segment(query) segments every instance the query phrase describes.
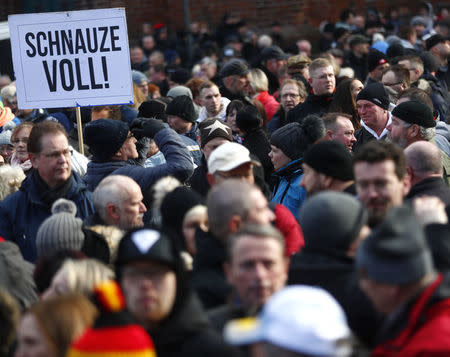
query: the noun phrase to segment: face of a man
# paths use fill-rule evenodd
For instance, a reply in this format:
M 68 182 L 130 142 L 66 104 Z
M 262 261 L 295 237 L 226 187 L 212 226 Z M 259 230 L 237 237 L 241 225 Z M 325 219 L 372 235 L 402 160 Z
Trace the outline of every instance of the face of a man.
M 406 89 L 401 81 L 395 76 L 394 72 L 390 71 L 387 71 L 382 77 L 382 81 L 383 85 L 384 85 L 391 88 L 392 89 L 397 93 L 401 93 L 402 91 Z
M 216 137 L 209 141 L 203 146 L 202 151 L 205 156 L 206 160 L 208 160 L 212 152 L 218 147 L 223 144 L 227 142 L 229 142 L 229 140 L 220 137 Z
M 41 149 L 40 153 L 30 153 L 30 157 L 33 168 L 37 170 L 40 176 L 49 187 L 54 187 L 68 180 L 71 174 L 70 151 L 67 138 L 64 134 L 60 133 L 55 134 L 51 133 L 41 137 Z
M 176 292 L 176 275 L 168 266 L 154 261 L 140 261 L 127 264 L 122 269 L 121 286 L 123 290 L 128 309 L 132 314 L 142 325 L 147 327 L 157 325 L 169 315 L 175 302 Z
M 241 236 L 236 242 L 233 248 L 230 264 L 226 270 L 229 283 L 235 288 L 244 306 L 248 308 L 262 306 L 271 296 L 285 285 L 287 277 L 287 271 L 288 265 L 286 260 L 283 255 L 284 251 L 282 245 L 276 239 L 261 237 L 248 236 Z
M 300 98 L 298 86 L 297 86 L 293 84 L 286 84 L 282 89 L 280 95 L 281 100 L 280 103 L 283 108 L 287 112 L 293 108 L 298 104 L 300 103 Z
M 134 159 L 138 157 L 138 153 L 136 148 L 136 144 L 137 140 L 133 137 L 131 133 L 129 132 L 127 138 L 122 146 L 119 151 L 122 155 L 121 160 L 126 161 L 130 159 Z
M 310 72 L 310 77 L 309 82 L 313 90 L 314 94 L 318 95 L 322 95 L 333 94 L 335 87 L 335 78 L 333 69 L 332 65 L 327 67 L 323 67 L 319 68 L 312 72 Z
M 359 199 L 366 207 L 369 214 L 369 222 L 372 227 L 381 222 L 392 207 L 401 205 L 404 196 L 409 191 L 409 185 L 406 178 L 399 179 L 395 173 L 395 163 L 391 160 L 385 160 L 385 161 L 374 163 L 359 161 L 354 164 L 354 171 L 357 191 Z
M 338 117 L 336 123 L 337 129 L 330 134 L 331 139 L 341 143 L 347 148 L 351 153 L 353 145 L 356 141 L 354 134 L 354 128 L 352 122 L 348 118 L 342 117 Z
M 287 164 L 292 161 L 282 150 L 277 147 L 273 145 L 271 145 L 271 150 L 268 155 L 270 158 L 275 170 L 278 170 Z
M 241 165 L 227 172 L 221 171 L 216 172 L 214 175 L 215 180 L 214 184 L 219 184 L 225 180 L 233 178 L 236 179 L 240 179 L 251 184 L 254 184 L 253 164 L 249 162 Z
M 233 75 L 232 78 L 230 91 L 233 93 L 241 93 L 248 94 L 249 90 L 249 83 L 248 74 L 240 76 L 238 75 Z
M 213 86 L 209 88 L 204 88 L 201 93 L 201 101 L 202 105 L 206 108 L 207 111 L 210 116 L 214 116 L 218 114 L 220 112 L 221 106 L 221 95 L 217 86 Z
M 371 73 L 372 78 L 378 82 L 381 82 L 383 73 L 383 71 L 389 67 L 389 63 L 385 63 L 377 66 Z
M 277 59 L 273 58 L 275 59 L 270 59 L 266 61 L 266 68 L 271 72 L 275 74 L 278 74 L 278 72 L 282 66 L 283 66 L 286 64 L 286 60 L 282 59 Z
M 324 190 L 325 189 L 324 180 L 325 176 L 319 173 L 307 164 L 303 162 L 302 166 L 303 170 L 303 175 L 299 185 L 306 190 L 308 196 L 315 194 Z
M 169 126 L 179 134 L 183 134 L 187 132 L 191 128 L 192 124 L 193 123 L 188 122 L 177 116 L 173 115 L 169 115 L 168 114 L 167 119 Z
M 418 69 L 413 66 L 409 60 L 402 60 L 397 63 L 403 66 L 407 69 L 408 69 L 410 75 L 410 79 L 411 83 L 412 83 L 418 80 L 421 74 L 420 73 Z
M 275 220 L 275 216 L 271 209 L 269 208 L 267 200 L 259 189 L 253 189 L 250 194 L 250 199 L 253 204 L 248 213 L 246 219 L 244 223 L 268 224 Z
M 393 287 L 385 284 L 374 281 L 369 278 L 365 277 L 360 277 L 359 284 L 362 290 L 369 298 L 373 304 L 376 310 L 382 314 L 386 315 L 390 313 L 392 309 L 392 293 Z
M 361 99 L 357 101 L 357 109 L 360 116 L 363 121 L 366 125 L 374 130 L 379 127 L 380 123 L 387 120 L 386 113 L 385 115 L 385 110 L 371 102 L 367 100 Z
M 136 64 L 140 63 L 143 59 L 144 57 L 144 53 L 142 49 L 140 48 L 136 47 L 132 49 L 131 48 L 130 54 L 131 62 L 132 64 Z
M 409 127 L 405 127 L 404 125 L 404 121 L 394 116 L 393 115 L 391 124 L 387 126 L 388 132 L 389 130 L 389 134 L 388 138 L 393 142 L 403 148 L 406 148 L 408 145 L 408 131 Z
M 144 225 L 143 220 L 144 213 L 146 212 L 146 208 L 143 202 L 143 196 L 141 191 L 140 186 L 134 183 L 130 184 L 126 189 L 127 193 L 127 199 L 121 204 L 120 211 L 120 218 L 118 226 L 122 229 L 126 230 L 138 227 L 142 227 Z

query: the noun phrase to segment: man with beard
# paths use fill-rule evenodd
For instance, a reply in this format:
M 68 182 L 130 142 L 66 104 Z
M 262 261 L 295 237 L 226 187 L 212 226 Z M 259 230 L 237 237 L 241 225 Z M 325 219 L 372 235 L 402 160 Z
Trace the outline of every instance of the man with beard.
M 436 77 L 447 89 L 450 88 L 450 73 L 448 67 L 448 58 L 450 54 L 450 47 L 447 40 L 443 36 L 439 34 L 435 34 L 426 40 L 426 46 L 427 50 L 432 54 L 439 64 L 440 67 L 436 73 Z
M 416 101 L 407 101 L 399 104 L 394 109 L 392 113 L 392 123 L 388 127 L 390 140 L 403 148 L 405 148 L 415 142 L 422 141 L 432 141 L 436 133 L 435 129 L 436 125 L 432 111 L 427 105 Z M 450 177 L 450 161 L 447 155 L 442 151 L 444 171 L 442 176 L 448 185 L 449 175 Z
M 219 87 L 221 95 L 231 100 L 240 100 L 247 104 L 252 104 L 251 98 L 248 96 L 249 86 L 249 80 L 248 78 L 249 68 L 245 61 L 238 59 L 232 59 L 225 64 L 220 72 L 220 75 L 222 79 L 220 87 Z
M 410 181 L 406 171 L 406 161 L 403 151 L 395 144 L 383 141 L 371 141 L 363 146 L 356 153 L 354 157 L 354 173 L 358 198 L 364 204 L 368 211 L 369 215 L 369 227 L 377 226 L 384 218 L 391 208 L 402 204 L 403 198 L 408 192 L 410 188 Z

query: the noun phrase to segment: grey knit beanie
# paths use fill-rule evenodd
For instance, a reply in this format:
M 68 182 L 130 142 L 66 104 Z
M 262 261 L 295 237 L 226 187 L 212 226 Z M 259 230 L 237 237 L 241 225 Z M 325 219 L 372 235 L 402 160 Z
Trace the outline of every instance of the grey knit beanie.
M 61 198 L 54 202 L 51 209 L 52 215 L 43 222 L 39 228 L 36 238 L 36 244 L 38 257 L 44 253 L 46 254 L 60 250 L 80 250 L 84 240 L 84 234 L 82 230 L 82 220 L 75 217 L 77 209 L 74 203 L 69 200 Z
M 434 271 L 431 251 L 427 244 L 425 234 L 422 228 L 419 224 L 411 208 L 406 205 L 392 208 L 382 223 L 378 225 L 364 241 L 360 245 L 356 257 L 356 266 L 358 270 L 363 270 L 368 278 L 377 282 L 394 285 L 408 284 L 419 281 L 426 275 Z

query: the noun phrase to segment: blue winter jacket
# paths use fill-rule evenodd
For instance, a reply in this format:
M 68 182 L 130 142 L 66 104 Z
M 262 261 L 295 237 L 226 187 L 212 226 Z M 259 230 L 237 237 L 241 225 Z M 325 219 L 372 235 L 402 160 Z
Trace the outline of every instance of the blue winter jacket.
M 299 209 L 306 199 L 306 192 L 304 188 L 299 186 L 300 181 L 304 171 L 301 169 L 302 158 L 292 161 L 273 173 L 273 174 L 278 180 L 277 184 L 274 186 L 272 202 L 281 204 L 288 208 L 293 215 L 297 218 Z
M 154 138 L 156 144 L 165 157 L 166 163 L 153 167 L 146 168 L 141 166 L 131 164 L 125 161 L 119 161 L 97 162 L 91 161 L 88 165 L 86 174 L 84 178 L 88 186 L 89 190 L 93 191 L 104 177 L 112 174 L 123 175 L 130 177 L 136 181 L 141 188 L 142 192 L 146 191 L 159 179 L 166 176 L 171 175 L 183 182 L 187 180 L 191 175 L 193 171 L 193 165 L 189 152 L 178 134 L 169 127 L 158 132 Z
M 22 183 L 20 190 L 6 197 L 0 204 L 0 236 L 17 244 L 25 260 L 33 262 L 37 259 L 37 253 L 35 241 L 37 232 L 42 222 L 51 215 L 51 209 L 41 200 L 39 191 L 33 175 L 29 175 Z M 65 197 L 74 202 L 77 208 L 77 216 L 83 220 L 94 213 L 91 194 L 82 180 L 79 175 L 74 172 L 72 174 L 72 186 Z

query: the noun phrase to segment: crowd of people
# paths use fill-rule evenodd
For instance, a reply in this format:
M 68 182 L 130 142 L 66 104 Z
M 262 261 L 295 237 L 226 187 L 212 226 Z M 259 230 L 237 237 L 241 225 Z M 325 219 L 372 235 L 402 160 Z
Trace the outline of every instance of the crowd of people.
M 292 44 L 283 35 L 283 26 L 275 21 L 266 34 L 228 13 L 214 32 L 194 22 L 188 34 L 171 35 L 163 23 L 143 24 L 143 36 L 130 46 L 134 104 L 108 105 L 82 109 L 82 128 L 77 128 L 74 108 L 18 109 L 15 83 L 0 75 L 0 356 L 32 357 L 131 356 L 241 356 L 258 357 L 331 356 L 450 356 L 450 187 L 449 7 L 442 7 L 436 15 L 425 1 L 414 15 L 394 8 L 385 16 L 371 7 L 364 16 L 347 8 L 336 23 L 321 24 L 319 42 L 297 37 Z

